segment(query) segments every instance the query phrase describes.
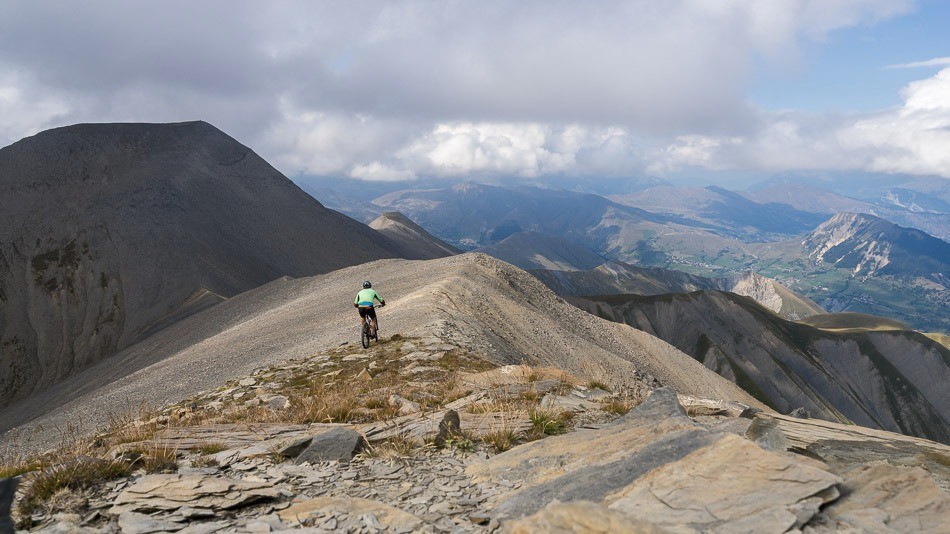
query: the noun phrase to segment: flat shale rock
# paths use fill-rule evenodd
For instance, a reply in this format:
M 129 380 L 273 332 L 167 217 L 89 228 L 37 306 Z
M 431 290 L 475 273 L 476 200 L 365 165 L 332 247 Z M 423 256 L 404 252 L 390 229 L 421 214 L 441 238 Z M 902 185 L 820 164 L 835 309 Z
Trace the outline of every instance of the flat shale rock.
M 754 525 L 763 531 L 783 532 L 792 528 L 799 528 L 819 511 L 819 507 L 837 498 L 839 494 L 836 485 L 842 481 L 838 476 L 789 454 L 764 450 L 748 440 L 732 434 L 719 434 L 715 442 L 682 458 L 651 471 L 610 497 L 610 508 L 621 511 L 633 517 L 664 525 L 688 525 L 699 530 L 741 531 Z
M 178 509 L 185 506 L 197 509 L 206 509 L 217 511 L 232 509 L 263 500 L 277 498 L 281 493 L 267 482 L 233 479 L 208 475 L 155 474 L 145 476 L 119 494 L 111 510 L 112 514 L 120 514 L 127 511 L 140 512 L 148 512 Z
M 387 532 L 426 532 L 423 521 L 414 515 L 389 505 L 367 499 L 344 497 L 327 496 L 312 499 L 297 503 L 277 513 L 280 519 L 287 523 L 308 526 L 326 526 L 328 530 L 345 530 L 347 519 L 357 528 L 364 525 L 368 528 L 374 526 L 379 530 L 388 529 Z
M 826 503 L 838 497 L 836 486 L 842 479 L 824 469 L 823 463 L 783 452 L 767 451 L 740 436 L 725 432 L 709 432 L 686 417 L 672 390 L 664 388 L 655 391 L 645 402 L 614 423 L 597 430 L 583 430 L 526 444 L 466 469 L 476 482 L 502 483 L 517 480 L 523 486 L 489 501 L 496 519 L 518 519 L 534 514 L 555 502 L 570 503 L 590 501 L 604 505 L 627 518 L 633 524 L 645 523 L 680 530 L 779 531 L 803 526 Z
M 877 465 L 869 467 L 859 467 L 844 475 L 843 497 L 826 509 L 827 516 L 837 521 L 839 528 L 848 528 L 868 532 L 947 532 L 950 527 L 950 497 L 935 484 L 924 470 L 917 468 Z
M 623 418 L 612 424 L 598 430 L 582 430 L 525 444 L 494 457 L 490 461 L 470 466 L 465 472 L 477 481 L 518 480 L 526 486 L 533 486 L 556 479 L 565 474 L 585 468 L 592 469 L 609 465 L 647 447 L 662 438 L 666 438 L 664 451 L 697 448 L 698 442 L 707 443 L 704 430 L 686 417 L 671 389 L 663 388 L 654 392 L 649 398 Z M 669 456 L 660 455 L 657 466 L 669 460 Z M 525 513 L 532 513 L 544 506 L 546 502 Z M 682 437 L 685 443 L 675 443 Z
M 120 513 L 118 519 L 118 524 L 122 534 L 149 534 L 163 532 L 172 532 L 181 530 L 186 526 L 182 524 L 178 524 L 165 520 L 152 517 L 148 515 L 129 511 Z
M 587 501 L 577 501 L 569 503 L 553 503 L 533 515 L 506 524 L 505 532 L 512 534 L 532 534 L 540 532 L 556 534 L 664 534 L 682 532 L 692 532 L 692 530 L 676 530 L 664 528 L 631 518 L 619 512 L 611 510 L 603 505 Z

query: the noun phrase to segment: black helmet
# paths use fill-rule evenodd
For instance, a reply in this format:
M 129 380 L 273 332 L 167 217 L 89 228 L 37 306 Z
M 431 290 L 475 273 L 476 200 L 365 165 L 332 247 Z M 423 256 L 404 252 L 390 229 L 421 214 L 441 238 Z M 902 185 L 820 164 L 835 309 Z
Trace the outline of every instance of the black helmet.
M 363 282 L 362 286 L 364 289 L 371 288 L 372 286 L 371 282 L 367 280 Z

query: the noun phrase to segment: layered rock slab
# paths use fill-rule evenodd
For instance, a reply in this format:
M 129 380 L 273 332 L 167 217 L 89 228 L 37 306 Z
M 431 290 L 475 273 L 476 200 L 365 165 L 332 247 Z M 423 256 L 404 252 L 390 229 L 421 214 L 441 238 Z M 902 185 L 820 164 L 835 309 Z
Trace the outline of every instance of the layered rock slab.
M 158 474 L 145 476 L 118 495 L 110 512 L 117 514 L 128 511 L 139 512 L 170 511 L 185 507 L 217 511 L 233 509 L 255 502 L 279 497 L 280 492 L 268 483 L 204 475 Z
M 767 451 L 734 434 L 709 431 L 688 419 L 670 388 L 656 390 L 641 406 L 613 424 L 598 430 L 582 430 L 568 435 L 552 437 L 517 448 L 466 470 L 477 481 L 519 480 L 523 487 L 496 499 L 494 514 L 499 519 L 521 518 L 535 513 L 554 502 L 589 501 L 606 505 L 631 521 L 689 530 L 742 529 L 753 525 L 760 529 L 781 531 L 803 525 L 826 503 L 838 497 L 836 485 L 842 481 L 819 462 L 781 452 Z

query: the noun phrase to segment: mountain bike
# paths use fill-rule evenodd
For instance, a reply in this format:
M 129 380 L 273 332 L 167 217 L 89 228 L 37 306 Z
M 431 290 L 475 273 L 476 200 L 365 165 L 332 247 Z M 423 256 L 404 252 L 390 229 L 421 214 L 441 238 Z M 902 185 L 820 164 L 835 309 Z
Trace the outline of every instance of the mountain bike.
M 375 321 L 369 317 L 363 322 L 361 330 L 361 344 L 364 349 L 369 347 L 371 339 L 378 342 L 378 315 Z M 376 328 L 375 330 L 370 326 L 371 322 L 376 323 Z

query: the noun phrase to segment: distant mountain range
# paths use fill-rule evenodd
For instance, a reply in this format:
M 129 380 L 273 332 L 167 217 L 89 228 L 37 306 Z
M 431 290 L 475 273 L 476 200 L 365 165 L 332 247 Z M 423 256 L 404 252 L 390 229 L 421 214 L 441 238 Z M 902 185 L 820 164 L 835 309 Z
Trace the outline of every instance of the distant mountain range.
M 942 239 L 950 239 L 950 209 L 937 210 L 944 201 L 932 198 L 921 199 L 924 204 L 935 209 L 931 210 L 921 209 L 913 199 L 918 198 L 919 193 L 900 189 L 893 189 L 879 199 L 877 204 L 871 202 L 847 197 L 827 190 L 800 184 L 777 184 L 766 188 L 744 193 L 748 198 L 761 202 L 769 202 L 789 205 L 799 210 L 830 216 L 839 213 L 848 212 L 874 215 L 899 225 L 916 228 Z
M 205 122 L 172 124 L 85 124 L 49 130 L 0 150 L 0 405 L 48 386 L 190 314 L 279 277 L 311 275 L 377 259 L 400 256 L 404 247 L 361 223 L 325 208 L 249 149 Z
M 749 298 L 717 291 L 701 291 L 687 294 L 640 296 L 621 295 L 570 299 L 572 303 L 600 317 L 628 324 L 661 338 L 694 357 L 708 368 L 733 381 L 782 414 L 803 406 L 812 416 L 830 420 L 850 421 L 860 425 L 888 429 L 947 443 L 950 439 L 950 391 L 945 387 L 950 380 L 950 350 L 921 334 L 910 331 L 830 331 L 784 320 Z
M 527 256 L 523 245 L 503 240 L 530 231 L 561 239 L 604 258 L 642 267 L 659 267 L 716 279 L 733 277 L 751 269 L 833 311 L 852 311 L 889 316 L 925 331 L 950 332 L 947 310 L 950 300 L 944 278 L 943 241 L 907 231 L 888 230 L 876 238 L 844 240 L 827 254 L 801 245 L 804 240 L 817 250 L 828 238 L 828 230 L 842 224 L 831 212 L 848 207 L 925 216 L 936 222 L 948 215 L 885 206 L 816 187 L 826 182 L 815 179 L 795 186 L 791 179 L 775 178 L 742 194 L 718 188 L 677 188 L 663 183 L 611 198 L 634 205 L 625 205 L 597 195 L 527 186 L 507 187 L 467 183 L 429 189 L 414 189 L 390 192 L 370 201 L 377 209 L 400 211 L 442 240 L 462 249 L 479 248 L 522 267 L 563 269 L 577 253 L 564 251 L 567 257 L 558 258 L 552 249 L 539 255 L 554 263 L 544 266 Z M 940 184 L 920 179 L 921 184 L 882 178 L 861 192 L 869 196 L 894 190 L 894 183 L 927 189 L 920 194 L 941 196 Z M 863 256 L 870 263 L 886 247 L 891 267 L 876 267 L 855 280 L 856 258 Z M 796 193 L 762 203 L 749 198 L 781 190 Z M 876 244 L 873 253 L 865 248 L 872 242 Z
M 745 241 L 767 241 L 808 232 L 828 217 L 778 202 L 756 202 L 736 192 L 713 186 L 702 188 L 691 188 L 667 186 L 660 186 L 625 195 L 612 196 L 611 199 L 624 205 L 635 206 L 655 213 L 674 215 L 699 222 L 724 235 L 732 236 Z
M 529 271 L 559 295 L 570 296 L 638 295 L 643 296 L 692 292 L 700 290 L 721 290 L 752 298 L 766 308 L 784 318 L 794 320 L 826 313 L 819 305 L 773 280 L 752 272 L 747 272 L 724 278 L 708 278 L 667 269 L 638 267 L 619 262 L 608 262 L 593 269 L 582 271 L 535 270 Z

